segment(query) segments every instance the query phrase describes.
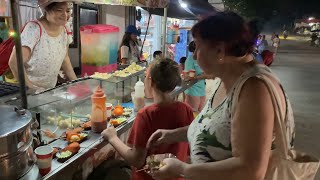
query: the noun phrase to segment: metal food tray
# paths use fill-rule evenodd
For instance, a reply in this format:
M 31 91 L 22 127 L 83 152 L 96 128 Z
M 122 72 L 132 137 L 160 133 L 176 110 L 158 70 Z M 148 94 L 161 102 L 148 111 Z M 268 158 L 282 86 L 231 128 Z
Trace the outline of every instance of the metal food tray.
M 129 75 L 125 77 L 115 76 L 111 76 L 110 78 L 106 79 L 91 77 L 89 78 L 99 80 L 101 81 L 104 81 L 112 83 L 120 83 L 127 80 L 132 79 L 130 78 L 135 77 L 139 75 L 143 74 L 146 68 L 142 69 L 142 70 L 135 73 Z

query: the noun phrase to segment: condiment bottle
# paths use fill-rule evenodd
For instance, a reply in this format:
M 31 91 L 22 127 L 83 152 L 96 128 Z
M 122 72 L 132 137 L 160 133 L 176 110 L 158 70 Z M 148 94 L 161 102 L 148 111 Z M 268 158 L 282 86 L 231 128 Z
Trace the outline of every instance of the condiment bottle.
M 98 133 L 102 132 L 106 127 L 107 129 L 107 123 L 106 104 L 106 97 L 102 89 L 101 89 L 99 85 L 96 90 L 92 96 L 91 95 L 92 103 L 92 110 L 91 119 L 92 127 L 92 131 Z
M 145 106 L 144 97 L 145 99 L 144 87 L 145 89 L 144 84 L 141 80 L 140 78 L 139 81 L 136 83 L 134 89 L 135 87 L 134 100 L 134 107 L 135 111 L 137 111 L 144 107 Z

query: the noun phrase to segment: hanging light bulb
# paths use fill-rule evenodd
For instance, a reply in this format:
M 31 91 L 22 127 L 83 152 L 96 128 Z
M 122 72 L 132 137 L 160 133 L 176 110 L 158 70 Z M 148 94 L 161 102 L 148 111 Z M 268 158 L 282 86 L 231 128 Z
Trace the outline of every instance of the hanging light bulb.
M 180 5 L 182 8 L 187 8 L 188 6 L 188 4 L 184 2 L 181 2 Z

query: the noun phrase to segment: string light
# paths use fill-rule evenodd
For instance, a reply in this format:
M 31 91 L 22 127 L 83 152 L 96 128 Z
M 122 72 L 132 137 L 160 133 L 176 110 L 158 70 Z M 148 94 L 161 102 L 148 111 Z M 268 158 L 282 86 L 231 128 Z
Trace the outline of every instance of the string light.
M 11 30 L 9 32 L 9 36 L 12 37 L 16 36 L 16 35 L 15 31 Z

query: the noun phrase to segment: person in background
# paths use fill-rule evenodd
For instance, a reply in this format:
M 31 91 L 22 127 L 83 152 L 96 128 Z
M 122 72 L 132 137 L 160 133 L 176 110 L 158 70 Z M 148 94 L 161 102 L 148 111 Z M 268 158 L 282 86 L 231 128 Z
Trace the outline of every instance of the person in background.
M 274 57 L 276 55 L 280 44 L 280 39 L 278 34 L 274 36 L 276 37 L 273 39 L 274 54 Z
M 262 41 L 262 35 L 258 35 L 257 42 L 256 40 L 256 44 L 258 47 L 261 43 Z
M 181 57 L 179 61 L 180 69 L 180 71 L 181 75 L 184 70 L 185 68 L 185 63 L 187 59 L 186 57 Z
M 189 88 L 185 91 L 186 97 L 185 102 L 190 105 L 193 109 L 194 112 L 200 112 L 203 108 L 205 104 L 206 96 L 206 85 L 205 81 L 208 77 L 208 76 L 204 74 L 202 70 L 199 66 L 196 60 L 194 60 L 193 55 L 190 55 L 185 62 L 185 66 L 184 70 L 186 71 L 195 70 L 196 74 L 194 78 L 191 78 L 198 81 L 198 82 L 191 87 Z M 189 51 L 193 53 L 195 53 L 194 52 L 196 48 L 194 41 L 192 41 L 189 45 Z M 187 75 L 184 80 L 186 81 L 191 80 Z
M 8 39 L 9 33 L 8 34 L 9 29 L 6 25 L 5 22 L 0 22 L 0 39 L 2 39 L 2 42 Z
M 187 164 L 171 157 L 164 160 L 165 166 L 152 174 L 155 180 L 182 176 L 186 179 L 199 180 L 264 180 L 267 171 L 271 154 L 274 148 L 275 114 L 282 113 L 287 134 L 284 135 L 289 150 L 293 149 L 294 134 L 294 120 L 291 105 L 278 79 L 267 66 L 258 64 L 253 58 L 251 54 L 256 41 L 257 33 L 252 23 L 248 23 L 240 16 L 232 12 L 219 12 L 197 23 L 192 29 L 192 34 L 196 43 L 196 50 L 193 55 L 205 73 L 214 75 L 217 79 L 213 87 L 214 93 L 208 101 L 206 106 L 198 117 L 187 127 L 174 130 L 159 130 L 151 136 L 147 146 L 155 148 L 157 144 L 179 142 L 176 137 L 184 134 L 184 138 L 189 140 L 191 164 Z M 279 107 L 271 102 L 273 93 L 279 94 Z M 273 92 L 269 91 L 268 85 L 275 87 Z M 282 109 L 276 113 L 275 109 Z
M 271 41 L 273 42 L 274 37 L 275 39 L 276 34 L 274 31 L 271 36 Z
M 146 145 L 150 136 L 159 129 L 174 129 L 187 126 L 193 121 L 193 113 L 191 107 L 184 103 L 175 101 L 170 95 L 170 93 L 175 87 L 181 83 L 180 75 L 177 63 L 170 59 L 162 59 L 159 61 L 154 61 L 150 66 L 150 74 L 147 78 L 151 79 L 151 85 L 154 98 L 154 104 L 146 107 L 142 109 L 138 112 L 130 133 L 128 140 L 129 147 L 121 141 L 117 136 L 115 128 L 109 127 L 105 130 L 102 133 L 103 138 L 110 143 L 127 162 L 134 167 L 132 180 L 152 180 L 153 178 L 144 171 L 136 172 L 137 169 L 141 169 L 145 165 L 146 159 L 149 155 L 156 154 L 171 153 L 177 157 L 181 161 L 186 162 L 188 151 L 188 145 L 186 142 L 174 143 L 170 145 L 161 145 L 156 148 L 147 149 Z
M 258 50 L 258 54 L 260 54 L 261 55 L 264 50 L 268 47 L 268 43 L 266 39 L 266 36 L 264 35 L 263 34 L 261 42 L 257 48 Z
M 124 35 L 118 52 L 119 56 L 119 62 L 122 64 L 130 64 L 134 62 L 138 62 L 140 61 L 140 57 L 139 42 L 138 37 L 140 34 L 140 33 L 135 26 L 131 25 L 129 25 L 126 29 L 126 31 Z
M 40 91 L 55 87 L 57 82 L 57 78 L 61 67 L 69 80 L 73 80 L 77 79 L 76 75 L 71 64 L 68 52 L 69 50 L 69 46 L 68 33 L 64 27 L 70 17 L 71 8 L 68 2 L 60 2 L 45 0 L 39 0 L 38 3 L 44 14 L 36 23 L 32 22 L 27 23 L 21 35 L 22 55 L 24 64 L 26 87 Z M 16 80 L 18 78 L 18 72 L 16 56 L 16 51 L 13 49 L 9 62 L 9 66 Z
M 187 59 L 186 57 L 181 57 L 179 61 L 179 70 L 180 74 L 183 74 L 183 72 L 185 68 L 185 63 Z M 183 102 L 185 102 L 186 97 L 185 92 L 182 93 L 183 97 Z M 179 97 L 178 95 L 177 100 Z
M 163 58 L 163 56 L 162 51 L 158 51 L 160 50 L 156 51 L 153 53 L 153 59 L 159 59 Z
M 262 44 L 266 47 L 268 47 L 268 41 L 266 39 L 266 35 L 263 35 L 262 38 L 261 44 Z
M 144 79 L 145 89 L 145 96 L 147 99 L 151 99 L 153 98 L 151 86 L 151 82 L 150 79 L 146 78 Z M 163 58 L 162 51 L 158 51 L 160 50 L 153 52 L 153 60 L 161 60 Z M 150 66 L 148 66 L 145 72 L 145 77 L 149 77 L 150 75 Z

